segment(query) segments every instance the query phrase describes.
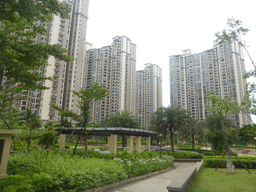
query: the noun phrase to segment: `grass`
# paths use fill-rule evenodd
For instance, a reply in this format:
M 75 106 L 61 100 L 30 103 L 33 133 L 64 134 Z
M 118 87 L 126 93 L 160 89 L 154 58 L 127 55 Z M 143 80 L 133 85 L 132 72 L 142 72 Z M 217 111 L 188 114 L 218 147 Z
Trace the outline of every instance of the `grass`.
M 251 192 L 256 191 L 256 170 L 250 170 L 251 174 L 248 173 L 246 169 L 235 169 L 235 173 L 233 174 L 226 174 L 226 169 L 218 169 L 216 172 L 214 168 L 202 168 L 202 170 L 197 174 L 195 179 L 191 186 L 189 191 L 192 192 L 217 192 L 215 191 L 222 192 Z

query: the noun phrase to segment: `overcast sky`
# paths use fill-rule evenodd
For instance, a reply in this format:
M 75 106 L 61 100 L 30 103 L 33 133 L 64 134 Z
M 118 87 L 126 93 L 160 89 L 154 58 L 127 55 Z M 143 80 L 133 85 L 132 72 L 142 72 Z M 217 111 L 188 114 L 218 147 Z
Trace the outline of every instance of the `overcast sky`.
M 252 58 L 255 62 L 256 54 L 256 11 L 255 0 L 90 0 L 89 7 L 89 17 L 87 29 L 87 36 L 86 41 L 93 44 L 93 48 L 98 48 L 112 44 L 112 38 L 118 35 L 121 36 L 123 35 L 131 39 L 131 41 L 137 45 L 137 63 L 136 61 L 137 70 L 143 69 L 145 63 L 150 63 L 157 64 L 163 71 L 163 105 L 168 106 L 170 102 L 169 93 L 169 71 L 168 56 L 173 55 L 180 54 L 182 49 L 190 49 L 192 54 L 199 53 L 212 48 L 215 38 L 214 34 L 226 27 L 227 18 L 233 17 L 243 21 L 243 27 L 247 28 L 250 30 L 247 36 L 243 37 L 245 41 Z M 246 70 L 252 69 L 253 67 L 248 58 L 246 57 Z

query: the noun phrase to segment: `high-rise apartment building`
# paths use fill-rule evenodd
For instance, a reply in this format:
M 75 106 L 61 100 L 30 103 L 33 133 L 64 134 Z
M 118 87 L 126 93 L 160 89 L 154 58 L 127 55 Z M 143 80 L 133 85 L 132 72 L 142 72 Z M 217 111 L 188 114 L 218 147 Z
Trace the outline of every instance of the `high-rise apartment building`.
M 125 110 L 135 114 L 135 106 L 136 86 L 135 82 L 136 64 L 136 45 L 132 43 L 130 39 L 124 36 L 115 36 L 111 45 L 96 49 L 91 49 L 87 51 L 87 64 L 84 70 L 88 72 L 84 75 L 83 87 L 89 87 L 94 82 L 101 84 L 105 84 L 109 89 L 109 96 L 107 96 L 101 100 L 94 102 L 92 106 L 92 112 L 91 121 L 97 123 L 101 122 L 101 120 L 109 115 L 114 113 L 118 111 Z
M 191 54 L 190 50 L 183 50 L 181 55 L 173 55 L 169 57 L 170 75 L 170 104 L 172 105 L 177 104 L 183 107 L 183 109 L 189 110 L 194 118 L 200 120 L 208 116 L 208 112 L 204 106 L 209 104 L 206 97 L 209 92 L 215 91 L 220 97 L 231 97 L 231 99 L 236 101 L 240 104 L 244 97 L 245 93 L 245 81 L 242 76 L 245 72 L 244 59 L 242 49 L 237 42 L 229 43 L 225 41 L 214 41 L 214 45 L 213 48 L 198 54 Z M 234 124 L 240 126 L 251 122 L 245 114 L 240 113 L 238 114 L 233 114 L 230 118 Z
M 69 91 L 75 90 L 77 91 L 82 88 L 84 72 L 86 40 L 86 32 L 89 0 L 70 0 L 65 2 L 72 4 L 72 10 L 70 19 L 61 19 L 60 17 L 55 15 L 52 21 L 48 23 L 44 23 L 38 22 L 37 24 L 45 27 L 48 32 L 47 36 L 40 35 L 35 37 L 35 43 L 39 43 L 39 42 L 51 44 L 57 44 L 68 50 L 68 54 L 75 59 L 72 63 L 58 60 L 51 56 L 48 60 L 48 66 L 41 68 L 41 72 L 47 77 L 52 76 L 56 78 L 52 81 L 38 82 L 50 88 L 47 90 L 42 90 L 28 91 L 26 100 L 23 100 L 16 103 L 16 107 L 21 110 L 28 108 L 30 109 L 39 115 L 42 121 L 46 122 L 50 120 L 53 121 L 59 121 L 60 119 L 58 112 L 50 108 L 49 104 L 50 102 L 64 109 L 71 109 L 75 112 L 79 111 L 76 105 L 78 99 Z
M 151 115 L 154 112 L 160 107 L 162 106 L 162 69 L 157 65 L 149 63 L 144 64 L 144 70 L 142 70 L 136 71 L 136 110 L 135 117 L 140 120 L 139 121 L 142 127 L 147 127 L 150 125 Z

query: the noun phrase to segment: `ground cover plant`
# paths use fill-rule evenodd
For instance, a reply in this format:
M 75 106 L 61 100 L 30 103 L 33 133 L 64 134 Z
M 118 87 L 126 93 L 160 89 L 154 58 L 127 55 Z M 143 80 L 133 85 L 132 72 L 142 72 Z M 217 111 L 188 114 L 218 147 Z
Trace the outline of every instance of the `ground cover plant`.
M 38 191 L 42 192 L 61 191 L 80 191 L 78 190 L 93 188 L 140 175 L 167 168 L 173 166 L 173 158 L 164 154 L 162 159 L 159 158 L 158 154 L 146 153 L 141 154 L 136 152 L 131 154 L 126 152 L 121 154 L 113 155 L 115 154 L 103 154 L 90 150 L 89 153 L 90 157 L 84 158 L 84 150 L 77 150 L 77 155 L 73 155 L 72 151 L 63 151 L 63 153 L 59 154 L 59 150 L 52 151 L 46 150 L 42 152 L 32 152 L 27 155 L 23 153 L 18 153 L 10 155 L 7 173 L 7 178 L 0 180 L 0 191 L 6 192 L 23 191 Z
M 247 169 L 236 169 L 234 174 L 226 174 L 226 169 L 218 169 L 217 171 L 213 171 L 216 169 L 210 168 L 203 168 L 197 173 L 196 177 L 189 190 L 191 192 L 214 192 L 218 191 L 225 192 L 250 192 L 255 191 L 256 187 L 256 170 L 251 170 L 251 174 L 250 174 L 245 170 Z
M 204 159 L 204 167 L 212 168 L 216 168 L 221 158 L 221 156 L 205 156 Z M 239 156 L 240 161 L 244 163 L 243 164 L 248 168 L 251 169 L 256 169 L 256 157 L 244 156 Z M 244 168 L 242 164 L 233 156 L 232 155 L 232 159 L 233 165 L 237 168 Z M 226 155 L 222 160 L 220 165 L 218 166 L 221 168 L 225 168 L 226 166 L 226 162 L 227 160 Z

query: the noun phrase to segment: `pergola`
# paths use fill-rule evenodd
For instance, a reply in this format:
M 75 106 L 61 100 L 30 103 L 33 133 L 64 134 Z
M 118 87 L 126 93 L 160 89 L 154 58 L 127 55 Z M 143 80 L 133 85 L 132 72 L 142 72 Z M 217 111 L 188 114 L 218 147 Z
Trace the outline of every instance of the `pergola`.
M 127 150 L 129 152 L 133 152 L 134 149 L 139 152 L 140 152 L 144 151 L 141 145 L 141 137 L 146 137 L 146 151 L 150 151 L 150 149 L 151 137 L 155 137 L 159 134 L 157 132 L 140 129 L 127 128 L 119 127 L 97 127 L 95 128 L 87 128 L 87 134 L 89 135 L 108 136 L 108 142 L 107 146 L 106 146 L 111 153 L 116 153 L 117 151 L 117 135 L 123 136 L 127 136 L 127 147 L 124 147 L 123 150 Z M 80 127 L 76 128 L 59 128 L 55 130 L 60 134 L 60 139 L 59 144 L 61 151 L 65 146 L 66 133 L 67 134 L 83 134 L 83 128 Z M 133 147 L 133 139 L 135 139 L 135 147 Z

